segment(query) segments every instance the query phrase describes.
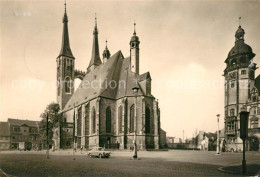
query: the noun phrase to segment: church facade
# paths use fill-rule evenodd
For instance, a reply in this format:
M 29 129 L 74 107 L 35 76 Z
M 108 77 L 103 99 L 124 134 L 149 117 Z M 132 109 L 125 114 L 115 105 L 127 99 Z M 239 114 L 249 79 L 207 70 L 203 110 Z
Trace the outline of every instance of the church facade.
M 260 147 L 259 140 L 260 142 L 260 125 L 259 121 L 260 117 L 260 99 L 259 95 L 260 91 L 260 74 L 255 78 L 255 72 L 257 68 L 255 63 L 253 62 L 254 54 L 251 47 L 244 42 L 244 38 L 245 32 L 243 28 L 239 26 L 235 34 L 235 45 L 230 51 L 226 60 L 225 59 L 226 67 L 224 71 L 225 83 L 225 119 L 225 138 L 224 143 L 226 144 L 225 149 L 228 151 L 239 151 L 243 150 L 242 141 L 240 138 L 240 120 L 239 113 L 245 109 L 250 112 L 249 119 L 248 128 L 248 139 L 246 145 L 247 150 L 259 151 Z
M 61 109 L 60 113 L 61 117 L 59 124 L 54 130 L 54 140 L 56 148 L 71 148 L 76 144 L 76 148 L 90 148 L 98 146 L 108 148 L 131 149 L 134 145 L 134 139 L 137 144 L 137 149 L 158 149 L 160 142 L 160 110 L 158 104 L 158 100 L 152 95 L 151 88 L 151 77 L 149 72 L 139 74 L 139 53 L 140 41 L 135 29 L 133 34 L 129 43 L 130 52 L 130 56 L 125 58 L 120 50 L 113 55 L 111 55 L 107 45 L 106 45 L 101 57 L 99 51 L 97 22 L 96 18 L 93 34 L 93 41 L 92 52 L 89 64 L 86 71 L 75 70 L 75 64 L 76 60 L 70 48 L 68 26 L 68 18 L 65 5 L 65 11 L 63 19 L 63 29 L 61 50 L 56 60 L 57 64 L 57 101 Z M 81 83 L 78 88 L 74 91 L 74 79 L 81 78 Z

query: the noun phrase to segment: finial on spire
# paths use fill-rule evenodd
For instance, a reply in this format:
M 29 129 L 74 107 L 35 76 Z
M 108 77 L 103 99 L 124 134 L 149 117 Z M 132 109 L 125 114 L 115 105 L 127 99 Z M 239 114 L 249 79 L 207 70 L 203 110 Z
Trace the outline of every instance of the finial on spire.
M 95 12 L 95 27 L 97 27 L 97 17 Z
M 239 17 L 239 27 L 241 27 L 241 17 Z
M 133 35 L 136 35 L 136 24 L 134 20 L 134 31 Z
M 107 48 L 107 40 L 105 41 L 106 43 L 106 50 Z
M 66 13 L 66 0 L 65 1 L 64 5 L 65 7 L 65 15 Z

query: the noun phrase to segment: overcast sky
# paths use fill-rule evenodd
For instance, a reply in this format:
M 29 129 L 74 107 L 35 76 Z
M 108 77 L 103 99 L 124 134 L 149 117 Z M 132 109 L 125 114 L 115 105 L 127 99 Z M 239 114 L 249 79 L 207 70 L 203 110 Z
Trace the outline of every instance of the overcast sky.
M 158 99 L 161 110 L 161 124 L 168 136 L 182 137 L 183 129 L 187 137 L 191 137 L 196 130 L 194 129 L 215 132 L 217 127 L 217 121 L 216 114 L 221 114 L 220 127 L 223 127 L 224 102 L 223 73 L 225 66 L 224 62 L 230 49 L 234 46 L 234 34 L 238 27 L 238 17 L 242 17 L 241 24 L 245 31 L 245 42 L 251 46 L 256 56 L 254 61 L 259 64 L 260 46 L 260 1 L 243 2 L 227 1 L 123 1 L 83 1 L 67 0 L 67 7 L 70 41 L 72 51 L 75 57 L 76 68 L 84 70 L 87 68 L 91 55 L 95 12 L 97 13 L 99 34 L 100 53 L 102 53 L 105 46 L 105 40 L 108 39 L 108 47 L 112 55 L 120 49 L 125 57 L 129 56 L 129 42 L 133 32 L 133 22 L 137 21 L 136 30 L 140 40 L 140 73 L 150 71 L 152 79 L 152 94 Z M 50 102 L 56 101 L 56 91 L 54 86 L 56 75 L 56 58 L 60 52 L 62 31 L 62 19 L 64 11 L 64 1 L 1 1 L 1 43 L 0 47 L 1 61 L 0 120 L 5 121 L 9 118 L 40 120 L 40 114 Z

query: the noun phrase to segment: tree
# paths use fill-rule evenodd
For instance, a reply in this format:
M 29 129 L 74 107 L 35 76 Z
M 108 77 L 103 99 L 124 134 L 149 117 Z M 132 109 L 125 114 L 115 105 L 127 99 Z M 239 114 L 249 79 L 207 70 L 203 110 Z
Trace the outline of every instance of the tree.
M 40 128 L 39 134 L 40 132 L 41 144 L 42 144 L 44 148 L 46 148 L 47 140 L 46 136 L 47 130 L 47 113 L 48 115 L 48 139 L 49 143 L 47 144 L 52 144 L 53 131 L 53 127 L 59 122 L 60 118 L 59 114 L 58 113 L 60 109 L 59 104 L 53 102 L 49 104 L 44 111 L 40 116 L 42 120 L 41 119 L 39 130 Z

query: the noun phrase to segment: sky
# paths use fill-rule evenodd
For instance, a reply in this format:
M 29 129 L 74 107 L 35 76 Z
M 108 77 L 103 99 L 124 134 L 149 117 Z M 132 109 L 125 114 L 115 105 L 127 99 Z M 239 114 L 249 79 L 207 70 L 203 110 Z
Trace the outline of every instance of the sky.
M 220 113 L 220 128 L 223 128 L 224 100 L 224 84 L 223 71 L 225 67 L 224 62 L 230 49 L 234 46 L 235 40 L 234 36 L 239 24 L 238 17 L 242 17 L 241 24 L 245 31 L 245 42 L 250 45 L 256 55 L 254 62 L 259 63 L 260 47 L 260 1 L 254 1 L 138 1 L 89 1 L 67 0 L 67 8 L 70 43 L 71 49 L 75 58 L 75 67 L 82 70 L 86 70 L 91 56 L 95 12 L 97 16 L 97 21 L 99 32 L 99 43 L 100 53 L 104 51 L 106 39 L 111 55 L 121 50 L 125 57 L 129 57 L 129 42 L 133 32 L 133 23 L 136 22 L 136 31 L 140 41 L 140 73 L 150 72 L 152 79 L 152 94 L 158 99 L 161 112 L 161 127 L 167 132 L 167 136 L 184 137 L 192 137 L 196 130 L 215 132 L 217 128 L 217 120 L 216 115 Z M 5 121 L 9 118 L 40 120 L 40 115 L 49 103 L 56 100 L 56 91 L 55 87 L 56 75 L 56 58 L 60 52 L 62 31 L 62 19 L 64 12 L 64 1 L 35 1 L 1 1 L 0 44 L 0 79 L 1 84 L 0 91 L 0 121 Z

